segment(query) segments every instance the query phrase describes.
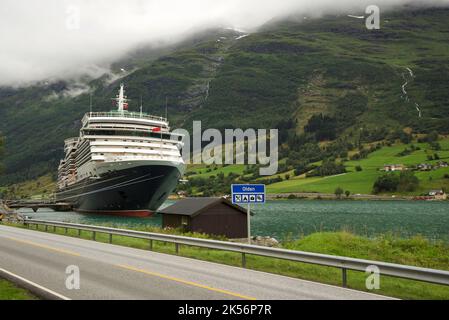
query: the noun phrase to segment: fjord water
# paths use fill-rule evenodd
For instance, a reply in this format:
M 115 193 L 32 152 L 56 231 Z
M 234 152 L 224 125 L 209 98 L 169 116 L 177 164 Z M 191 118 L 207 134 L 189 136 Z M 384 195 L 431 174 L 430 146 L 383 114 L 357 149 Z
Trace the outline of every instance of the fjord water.
M 287 237 L 296 238 L 316 232 L 335 231 L 347 230 L 357 234 L 371 237 L 380 234 L 391 233 L 403 237 L 409 237 L 419 234 L 432 240 L 443 240 L 449 243 L 449 202 L 401 201 L 329 201 L 284 200 L 280 201 L 269 201 L 264 205 L 254 206 L 255 214 L 252 218 L 252 235 L 271 236 L 281 240 Z M 47 209 L 40 209 L 36 214 L 29 209 L 22 209 L 21 212 L 32 218 L 86 224 L 106 224 L 124 228 L 149 225 L 156 226 L 161 226 L 162 219 L 160 215 L 150 218 L 129 218 L 79 214 L 74 212 L 57 212 Z M 175 201 L 167 201 L 164 206 L 172 205 Z

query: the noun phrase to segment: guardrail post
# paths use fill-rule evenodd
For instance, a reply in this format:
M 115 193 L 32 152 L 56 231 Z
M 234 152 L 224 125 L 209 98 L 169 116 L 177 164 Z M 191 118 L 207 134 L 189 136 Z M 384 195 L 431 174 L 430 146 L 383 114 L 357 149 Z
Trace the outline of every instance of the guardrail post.
M 153 240 L 150 240 L 150 246 L 149 250 L 152 251 L 153 251 Z
M 109 234 L 109 243 L 112 244 L 112 234 L 113 233 Z
M 246 255 L 243 251 L 242 256 L 242 267 L 245 268 L 246 268 Z
M 92 238 L 95 242 L 96 239 L 96 233 L 97 232 L 93 231 Z
M 65 234 L 66 236 L 68 232 L 68 228 L 65 228 Z
M 175 243 L 175 247 L 176 255 L 180 254 L 179 253 L 179 244 L 177 243 Z
M 78 229 L 78 237 L 81 237 L 81 229 Z
M 45 232 L 48 232 L 48 225 L 45 225 Z
M 53 232 L 56 233 L 56 226 L 53 226 Z
M 347 270 L 346 268 L 342 268 L 342 286 L 345 288 L 347 288 Z

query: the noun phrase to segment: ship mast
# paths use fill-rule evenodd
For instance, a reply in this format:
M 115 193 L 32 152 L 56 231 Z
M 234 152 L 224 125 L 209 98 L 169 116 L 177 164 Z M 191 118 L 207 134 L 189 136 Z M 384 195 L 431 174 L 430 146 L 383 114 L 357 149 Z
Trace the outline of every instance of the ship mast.
M 119 93 L 114 100 L 115 100 L 118 106 L 118 111 L 122 113 L 124 113 L 125 110 L 128 110 L 128 100 L 126 95 L 125 94 L 124 85 L 123 82 L 120 86 Z

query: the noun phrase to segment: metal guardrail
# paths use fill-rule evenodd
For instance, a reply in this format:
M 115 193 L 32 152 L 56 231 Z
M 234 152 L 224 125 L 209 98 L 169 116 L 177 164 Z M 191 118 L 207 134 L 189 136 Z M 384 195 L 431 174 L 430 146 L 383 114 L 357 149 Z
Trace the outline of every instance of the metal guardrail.
M 371 266 L 375 266 L 380 269 L 380 274 L 383 275 L 419 281 L 443 285 L 449 285 L 449 271 L 438 270 L 397 264 L 375 261 L 307 252 L 257 246 L 253 245 L 228 242 L 214 240 L 193 238 L 181 236 L 154 233 L 105 227 L 42 220 L 26 219 L 23 223 L 28 226 L 36 225 L 36 229 L 40 225 L 44 225 L 47 232 L 49 227 L 53 227 L 55 231 L 56 227 L 65 228 L 65 234 L 70 229 L 78 230 L 78 236 L 80 236 L 82 231 L 88 231 L 92 232 L 92 239 L 96 240 L 96 233 L 109 234 L 109 242 L 112 243 L 112 236 L 116 235 L 149 240 L 150 242 L 150 250 L 153 250 L 153 241 L 157 241 L 175 244 L 176 253 L 179 254 L 179 245 L 182 245 L 242 253 L 242 267 L 246 268 L 246 255 L 249 254 L 318 265 L 339 268 L 342 270 L 342 283 L 343 287 L 347 287 L 347 270 L 366 272 L 367 268 Z

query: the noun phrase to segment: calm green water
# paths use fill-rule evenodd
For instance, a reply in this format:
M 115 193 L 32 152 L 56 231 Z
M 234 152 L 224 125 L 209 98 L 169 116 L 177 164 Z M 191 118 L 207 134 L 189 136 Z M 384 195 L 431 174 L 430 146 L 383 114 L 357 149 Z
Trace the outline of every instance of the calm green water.
M 319 201 L 288 200 L 284 201 L 270 201 L 263 205 L 259 205 L 254 208 L 256 213 L 252 220 L 252 231 L 253 235 L 272 236 L 280 240 L 290 236 L 294 238 L 320 231 L 338 231 L 344 229 L 361 235 L 372 236 L 383 233 L 392 232 L 404 237 L 420 234 L 430 239 L 439 239 L 449 242 L 449 202 L 367 201 Z M 122 227 L 144 225 L 150 225 L 161 226 L 161 216 L 143 219 L 135 218 L 122 218 L 80 214 L 72 212 L 58 213 L 48 210 L 42 209 L 35 213 L 28 209 L 24 209 L 20 211 L 33 218 L 87 224 L 100 224 L 107 223 Z M 164 206 L 174 203 L 174 201 L 168 201 Z

